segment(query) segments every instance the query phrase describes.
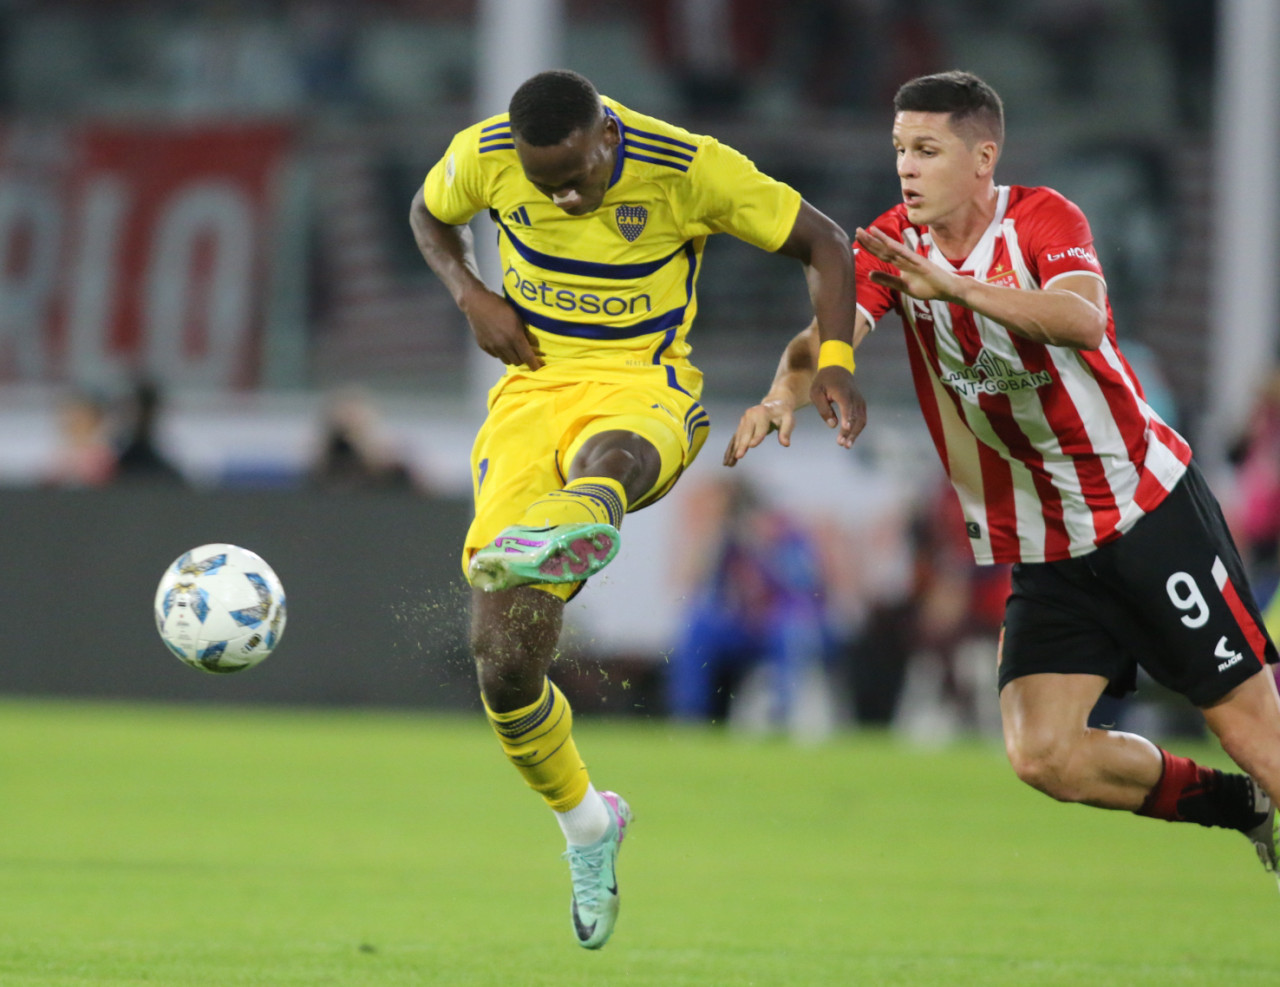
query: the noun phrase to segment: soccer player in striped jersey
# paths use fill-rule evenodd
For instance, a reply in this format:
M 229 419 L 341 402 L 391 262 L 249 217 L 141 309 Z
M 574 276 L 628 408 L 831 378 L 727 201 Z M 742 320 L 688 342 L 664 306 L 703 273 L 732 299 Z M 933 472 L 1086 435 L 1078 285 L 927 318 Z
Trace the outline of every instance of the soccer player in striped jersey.
M 763 174 L 744 156 L 710 137 L 696 135 L 603 97 L 579 74 L 556 70 L 532 77 L 514 93 L 508 112 L 461 131 L 428 174 L 411 207 L 410 223 L 425 261 L 448 287 L 482 348 L 508 366 L 490 393 L 488 415 L 472 450 L 475 517 L 466 538 L 462 564 L 472 585 L 472 648 L 487 714 L 508 758 L 555 812 L 565 836 L 572 881 L 571 918 L 577 942 L 588 949 L 603 946 L 613 930 L 618 904 L 615 856 L 632 815 L 622 797 L 594 789 L 572 738 L 570 705 L 548 677 L 566 601 L 616 554 L 623 515 L 660 499 L 694 458 L 706 436 L 707 415 L 700 404 L 701 374 L 690 361 L 687 336 L 696 311 L 695 285 L 707 236 L 720 231 L 802 262 L 825 355 L 810 396 L 847 446 L 861 428 L 865 411 L 852 383 L 853 263 L 843 231 L 788 186 Z M 466 222 L 485 209 L 497 225 L 504 292 L 489 291 L 478 275 Z
M 1280 801 L 1280 702 L 1270 665 L 1278 659 L 1219 508 L 1194 462 L 1187 442 L 1154 413 L 1120 348 L 1087 221 L 1077 207 L 1052 189 L 996 185 L 993 174 L 1003 141 L 1003 108 L 997 93 L 972 74 L 952 72 L 910 80 L 897 92 L 892 135 L 903 201 L 856 234 L 857 304 L 855 346 L 892 307 L 901 317 L 918 398 L 931 434 L 963 508 L 969 538 L 979 563 L 1014 563 L 998 655 L 1000 702 L 1007 753 L 1019 778 L 1055 799 L 1240 831 L 1248 836 L 1267 870 L 1277 872 L 1276 802 Z M 1123 695 L 1134 688 L 1137 666 L 1194 703 L 1243 774 L 1206 768 L 1133 734 L 1088 726 L 1091 711 L 1103 694 Z M 765 401 L 745 412 L 724 457 L 731 466 L 775 429 L 786 446 L 812 375 L 817 342 L 811 327 L 790 343 Z

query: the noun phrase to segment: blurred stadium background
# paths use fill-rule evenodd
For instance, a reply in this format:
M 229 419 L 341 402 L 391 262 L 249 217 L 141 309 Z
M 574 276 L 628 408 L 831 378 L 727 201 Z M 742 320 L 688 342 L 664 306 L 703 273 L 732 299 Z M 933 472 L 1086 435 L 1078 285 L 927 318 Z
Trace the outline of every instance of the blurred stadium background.
M 0 585 L 5 615 L 0 692 L 431 706 L 474 704 L 457 552 L 468 511 L 467 450 L 498 366 L 475 350 L 464 322 L 417 254 L 405 217 L 414 190 L 456 129 L 504 106 L 508 92 L 533 70 L 560 65 L 581 71 L 613 98 L 736 145 L 851 231 L 897 201 L 888 136 L 894 88 L 912 75 L 959 66 L 983 75 L 1005 96 L 1010 136 L 1001 181 L 1053 185 L 1082 205 L 1093 224 L 1124 346 L 1162 412 L 1196 441 L 1265 591 L 1275 583 L 1277 510 L 1252 524 L 1247 476 L 1277 461 L 1276 421 L 1256 412 L 1269 393 L 1280 298 L 1280 15 L 1271 0 L 660 0 L 638 3 L 560 0 L 2 0 L 0 14 Z M 791 450 L 760 449 L 738 473 L 751 506 L 739 510 L 718 459 L 740 410 L 763 392 L 784 341 L 808 319 L 800 271 L 722 236 L 709 245 L 693 342 L 714 424 L 702 461 L 661 509 L 630 518 L 624 556 L 570 608 L 566 677 L 579 710 L 663 715 L 671 666 L 709 580 L 718 525 L 747 525 L 755 542 L 794 531 L 811 546 L 828 636 L 796 679 L 791 712 L 771 711 L 768 685 L 736 673 L 717 685 L 715 717 L 821 735 L 847 722 L 888 723 L 930 734 L 992 729 L 990 644 L 1000 585 L 976 574 L 949 536 L 940 472 L 915 409 L 898 327 L 884 326 L 858 359 L 872 422 L 853 454 L 842 454 L 811 420 Z M 290 625 L 279 655 L 249 676 L 204 679 L 171 660 L 155 638 L 148 606 L 162 567 L 184 549 L 211 539 L 243 543 L 269 559 L 290 591 Z

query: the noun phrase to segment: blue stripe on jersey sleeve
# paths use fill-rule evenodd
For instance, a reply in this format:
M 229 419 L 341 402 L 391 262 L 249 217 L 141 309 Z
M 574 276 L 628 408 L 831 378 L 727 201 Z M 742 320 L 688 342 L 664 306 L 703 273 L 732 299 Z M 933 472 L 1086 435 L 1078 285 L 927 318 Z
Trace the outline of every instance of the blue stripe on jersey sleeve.
M 491 142 L 497 140 L 512 139 L 512 132 L 509 130 L 504 130 L 485 135 L 480 138 L 480 143 Z
M 660 270 L 684 249 L 685 245 L 678 247 L 668 255 L 650 262 L 627 264 L 612 264 L 563 258 L 537 251 L 522 243 L 505 223 L 495 218 L 510 242 L 523 259 L 545 270 L 579 276 L 615 280 L 632 280 L 646 277 Z
M 680 151 L 634 140 L 628 139 L 625 143 L 625 151 L 646 151 L 666 155 L 689 162 L 693 162 L 693 156 Z
M 633 127 L 628 129 L 628 134 L 631 135 L 674 145 L 694 153 L 699 149 L 697 145 L 678 140 L 674 138 L 655 133 L 640 130 Z
M 504 143 L 500 144 L 493 144 L 481 146 L 478 153 L 482 154 L 487 152 L 499 150 L 514 149 L 515 147 L 514 143 Z
M 627 139 L 628 129 L 617 114 L 606 106 L 605 111 L 608 117 L 615 121 L 621 140 L 620 144 L 624 146 Z M 624 163 L 624 154 L 615 154 L 615 165 L 607 188 L 611 188 L 621 179 Z
M 624 153 L 624 158 L 647 162 L 666 166 L 682 172 L 688 172 L 688 166 L 683 164 L 665 159 L 644 155 L 634 153 L 629 150 Z
M 481 133 L 487 133 L 487 132 L 499 129 L 510 129 L 510 124 L 509 119 L 505 119 L 497 123 L 492 124 L 481 129 Z

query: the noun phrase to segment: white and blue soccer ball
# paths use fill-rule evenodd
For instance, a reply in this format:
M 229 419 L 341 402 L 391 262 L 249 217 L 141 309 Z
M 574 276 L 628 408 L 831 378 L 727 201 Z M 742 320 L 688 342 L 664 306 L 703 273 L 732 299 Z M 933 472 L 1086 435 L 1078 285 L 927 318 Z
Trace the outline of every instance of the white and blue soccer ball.
M 215 543 L 200 546 L 184 553 L 166 569 L 155 595 L 155 617 L 159 634 L 166 645 L 184 663 L 209 673 L 230 673 L 253 667 L 267 657 L 278 644 L 286 624 L 286 599 L 282 584 L 270 566 L 258 554 L 231 544 Z

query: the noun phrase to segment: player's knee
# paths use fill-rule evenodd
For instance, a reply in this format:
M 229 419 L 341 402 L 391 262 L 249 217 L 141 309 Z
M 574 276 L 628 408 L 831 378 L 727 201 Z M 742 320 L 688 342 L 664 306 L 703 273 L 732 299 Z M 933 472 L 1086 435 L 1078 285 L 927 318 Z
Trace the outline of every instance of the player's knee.
M 1020 780 L 1031 787 L 1059 801 L 1071 802 L 1080 801 L 1082 792 L 1075 776 L 1073 765 L 1075 760 L 1073 746 L 1051 737 L 1018 737 L 1006 739 L 1006 750 L 1011 766 Z
M 575 479 L 585 476 L 605 476 L 615 479 L 622 484 L 630 500 L 638 499 L 653 486 L 661 472 L 661 458 L 656 448 L 641 436 L 628 433 L 601 433 L 612 437 L 627 436 L 607 442 L 589 442 L 578 455 L 571 467 L 570 478 Z

